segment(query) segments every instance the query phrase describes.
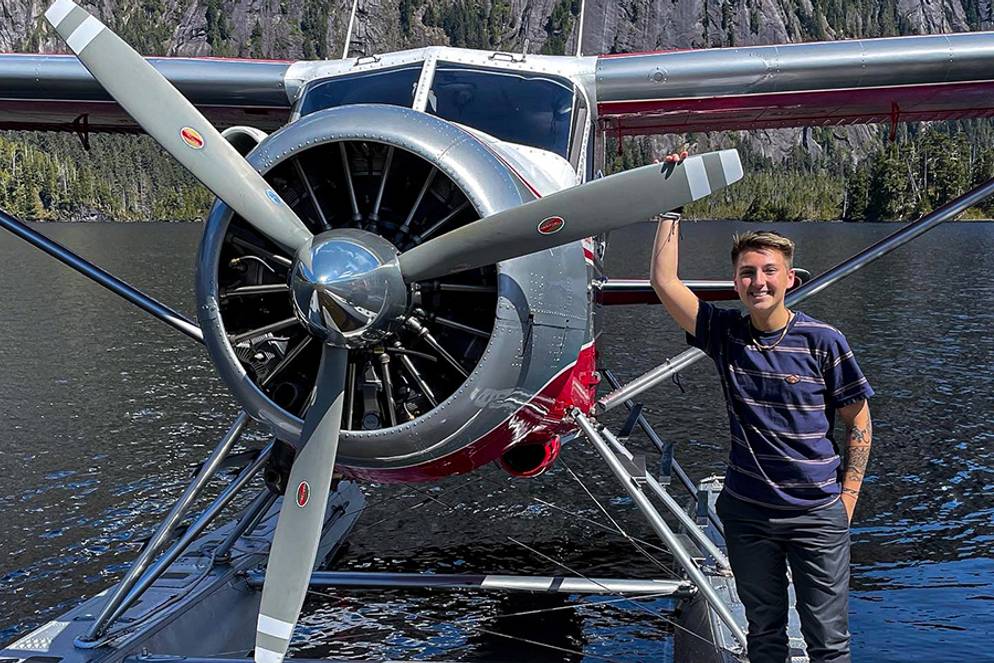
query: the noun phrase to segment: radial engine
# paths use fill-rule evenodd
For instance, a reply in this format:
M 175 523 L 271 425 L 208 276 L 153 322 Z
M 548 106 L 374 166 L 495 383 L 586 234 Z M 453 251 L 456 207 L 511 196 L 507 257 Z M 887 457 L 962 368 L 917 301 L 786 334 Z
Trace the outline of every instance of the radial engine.
M 555 460 L 566 407 L 591 403 L 595 381 L 589 289 L 591 263 L 580 241 L 487 266 L 413 284 L 384 332 L 350 340 L 338 465 L 347 474 L 385 481 L 418 481 L 465 472 L 496 459 L 512 474 L 533 477 Z M 353 105 L 313 113 L 268 136 L 244 127 L 226 131 L 226 135 L 319 239 L 327 231 L 370 233 L 384 239 L 382 250 L 400 252 L 480 218 L 536 199 L 534 184 L 523 179 L 515 165 L 528 157 L 505 144 L 487 140 L 450 122 L 409 109 L 382 105 Z M 249 413 L 272 428 L 278 438 L 292 444 L 299 439 L 303 414 L 313 395 L 321 344 L 293 302 L 293 259 L 218 201 L 209 214 L 199 255 L 197 282 L 198 317 L 211 355 L 223 379 Z

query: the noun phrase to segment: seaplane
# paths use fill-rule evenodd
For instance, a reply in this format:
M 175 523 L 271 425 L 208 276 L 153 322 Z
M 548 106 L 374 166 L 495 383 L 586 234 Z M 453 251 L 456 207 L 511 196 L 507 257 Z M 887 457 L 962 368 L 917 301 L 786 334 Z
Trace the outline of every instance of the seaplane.
M 0 55 L 0 129 L 50 131 L 147 133 L 217 197 L 206 219 L 194 277 L 198 319 L 190 320 L 4 212 L 0 226 L 127 300 L 204 347 L 242 409 L 118 583 L 4 647 L 3 660 L 71 663 L 201 661 L 218 651 L 241 652 L 229 661 L 281 662 L 286 655 L 309 587 L 402 587 L 665 596 L 677 598 L 676 661 L 744 661 L 745 623 L 713 506 L 721 481 L 693 481 L 644 415 L 637 398 L 702 358 L 689 349 L 624 385 L 617 382 L 597 352 L 600 307 L 654 303 L 648 281 L 611 279 L 603 270 L 607 232 L 677 210 L 748 177 L 735 150 L 722 150 L 603 176 L 606 139 L 646 134 L 956 119 L 994 115 L 994 32 L 623 54 L 553 56 L 434 47 L 319 62 L 143 57 L 73 0 L 56 0 L 43 15 L 75 55 Z M 344 543 L 362 510 L 361 482 L 430 482 L 495 463 L 517 477 L 534 477 L 552 466 L 565 443 L 591 445 L 679 566 L 678 577 L 650 580 L 573 577 L 417 575 L 329 570 L 321 562 Z M 971 206 L 994 192 L 989 181 L 796 287 L 787 298 L 793 306 Z M 239 458 L 238 470 L 209 505 L 178 528 L 252 420 L 272 433 L 269 443 Z M 661 455 L 660 471 L 624 444 L 635 427 L 643 429 Z M 734 299 L 731 282 L 689 281 L 701 298 Z M 624 425 L 613 431 L 600 420 L 616 407 L 630 410 Z M 807 660 L 795 626 L 793 660 Z M 691 509 L 674 497 L 672 487 L 687 489 Z M 262 475 L 266 487 L 246 496 L 251 480 Z M 219 518 L 234 504 L 244 504 L 227 522 Z

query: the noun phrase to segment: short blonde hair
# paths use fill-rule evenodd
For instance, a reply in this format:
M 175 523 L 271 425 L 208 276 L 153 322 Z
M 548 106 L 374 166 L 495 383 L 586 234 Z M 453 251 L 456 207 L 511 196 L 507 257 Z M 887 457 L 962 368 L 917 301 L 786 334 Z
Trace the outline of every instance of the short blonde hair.
M 748 231 L 733 235 L 733 243 L 731 251 L 731 258 L 733 266 L 737 263 L 737 259 L 743 251 L 754 250 L 774 250 L 779 252 L 783 255 L 788 268 L 792 268 L 792 263 L 795 251 L 795 242 L 787 237 L 774 231 Z

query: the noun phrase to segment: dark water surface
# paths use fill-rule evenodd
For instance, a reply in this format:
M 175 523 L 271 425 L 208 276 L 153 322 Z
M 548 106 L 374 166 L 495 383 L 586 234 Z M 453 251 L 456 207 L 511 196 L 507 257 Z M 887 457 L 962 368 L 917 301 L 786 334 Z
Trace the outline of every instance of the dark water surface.
M 0 236 L 0 371 L 0 642 L 9 642 L 119 578 L 139 545 L 238 411 L 201 347 L 5 233 Z M 857 661 L 994 660 L 987 636 L 994 630 L 994 424 L 994 281 L 994 224 L 945 225 L 806 303 L 800 308 L 843 329 L 874 388 L 875 449 L 853 527 L 853 586 L 851 618 Z M 568 447 L 556 469 L 533 481 L 512 480 L 493 468 L 428 486 L 368 486 L 370 504 L 340 565 L 363 570 L 523 573 L 661 577 L 672 562 L 665 554 L 650 562 L 622 538 L 589 523 L 607 521 L 587 490 L 634 536 L 653 537 L 590 449 L 581 443 Z M 353 593 L 313 597 L 297 640 L 299 656 L 492 660 L 665 660 L 673 645 L 666 600 L 602 603 L 605 599 L 412 592 Z M 172 306 L 193 315 L 193 268 L 199 225 L 109 225 L 44 225 L 41 230 Z M 647 397 L 648 412 L 661 433 L 678 444 L 678 457 L 695 478 L 723 471 L 727 425 L 713 368 L 702 363 L 684 373 L 681 389 L 668 384 Z M 685 348 L 675 326 L 655 307 L 620 307 L 605 312 L 605 331 L 599 343 L 602 361 L 622 377 L 632 377 Z M 787 224 L 778 227 L 800 242 L 798 264 L 816 273 L 897 228 L 885 225 Z M 726 278 L 728 237 L 744 223 L 685 224 L 682 276 Z M 607 263 L 613 277 L 644 277 L 654 228 L 645 224 L 613 236 Z M 540 641 L 557 649 L 526 644 L 522 639 Z

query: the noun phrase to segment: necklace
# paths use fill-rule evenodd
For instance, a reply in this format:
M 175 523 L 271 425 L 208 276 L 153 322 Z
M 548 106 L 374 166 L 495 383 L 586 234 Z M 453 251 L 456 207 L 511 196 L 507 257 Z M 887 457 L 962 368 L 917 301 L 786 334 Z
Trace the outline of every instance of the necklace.
M 791 322 L 794 318 L 794 314 L 792 311 L 788 311 L 788 319 L 779 337 L 772 344 L 766 345 L 762 344 L 756 337 L 753 327 L 750 322 L 750 332 L 754 345 L 759 349 L 765 351 L 771 350 L 778 346 L 785 337 L 790 327 Z

